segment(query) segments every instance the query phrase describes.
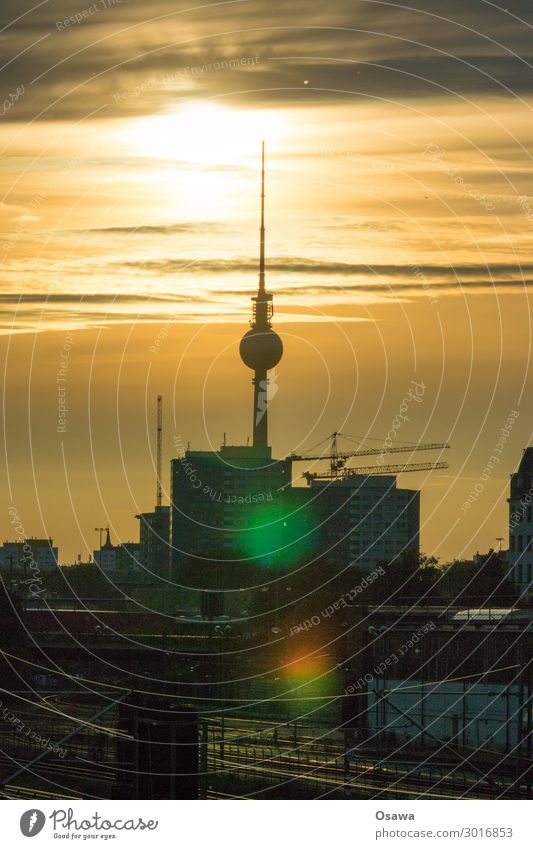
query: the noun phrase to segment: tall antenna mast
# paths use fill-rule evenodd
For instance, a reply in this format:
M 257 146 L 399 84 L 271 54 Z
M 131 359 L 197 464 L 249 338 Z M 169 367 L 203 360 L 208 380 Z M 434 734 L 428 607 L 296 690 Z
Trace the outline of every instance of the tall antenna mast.
M 261 208 L 260 246 L 260 259 L 259 282 L 259 289 L 264 291 L 265 287 L 265 143 L 263 140 L 262 145 L 262 177 Z
M 158 509 L 162 506 L 162 485 L 161 481 L 162 475 L 162 396 L 158 394 L 157 399 L 157 475 L 156 498 L 156 505 Z

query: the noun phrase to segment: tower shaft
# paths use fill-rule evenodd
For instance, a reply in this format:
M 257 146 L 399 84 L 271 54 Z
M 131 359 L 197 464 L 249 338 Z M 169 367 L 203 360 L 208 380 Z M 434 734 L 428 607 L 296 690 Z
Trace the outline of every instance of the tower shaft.
M 254 409 L 253 432 L 253 448 L 266 448 L 268 444 L 268 374 L 266 369 L 262 370 L 255 370 L 253 382 L 254 388 Z

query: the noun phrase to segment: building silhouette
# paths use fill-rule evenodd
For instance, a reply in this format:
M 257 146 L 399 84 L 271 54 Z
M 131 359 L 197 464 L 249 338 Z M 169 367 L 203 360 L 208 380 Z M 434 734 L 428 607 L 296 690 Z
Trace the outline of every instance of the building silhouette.
M 106 538 L 101 547 L 93 552 L 94 562 L 108 578 L 123 581 L 131 581 L 138 577 L 142 569 L 140 561 L 140 548 L 139 543 L 131 541 L 115 545 L 111 543 L 109 528 L 106 528 Z
M 392 476 L 377 476 L 351 475 L 344 478 L 328 481 L 313 479 L 309 488 L 305 490 L 321 527 L 318 543 L 323 550 L 323 557 L 337 562 L 339 566 L 349 564 L 369 572 L 378 563 L 389 563 L 410 558 L 416 561 L 419 553 L 420 509 L 420 491 L 398 488 L 396 478 Z
M 510 482 L 509 513 L 509 549 L 508 556 L 512 569 L 512 578 L 522 594 L 526 597 L 530 595 L 533 577 L 533 517 L 532 513 L 533 497 L 533 447 L 526 447 L 524 451 L 517 472 L 511 474 Z
M 141 513 L 136 516 L 140 523 L 139 528 L 140 543 L 139 558 L 147 579 L 168 578 L 170 573 L 170 507 L 166 505 L 157 505 L 153 511 Z
M 31 537 L 24 540 L 19 540 L 12 542 L 6 540 L 0 548 L 0 568 L 3 574 L 7 576 L 10 574 L 14 577 L 19 577 L 23 574 L 31 575 L 33 570 L 48 571 L 54 569 L 58 563 L 58 548 L 54 546 L 52 538 L 37 538 Z

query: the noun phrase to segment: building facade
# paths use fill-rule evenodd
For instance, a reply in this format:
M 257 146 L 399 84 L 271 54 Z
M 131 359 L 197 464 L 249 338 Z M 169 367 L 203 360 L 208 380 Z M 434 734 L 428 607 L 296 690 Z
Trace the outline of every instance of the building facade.
M 360 662 L 344 683 L 356 726 L 377 745 L 385 741 L 395 747 L 410 741 L 430 748 L 448 743 L 480 751 L 484 748 L 524 756 L 531 762 L 531 727 L 528 712 L 532 686 L 530 657 L 533 644 L 532 611 L 500 608 L 470 609 L 413 607 L 402 617 L 397 607 L 369 608 L 365 622 L 365 647 Z
M 6 540 L 0 550 L 0 568 L 5 576 L 11 575 L 16 578 L 26 574 L 31 577 L 32 570 L 49 571 L 55 568 L 58 563 L 58 548 L 54 546 L 52 538 L 42 539 L 33 537 L 22 541 L 10 542 Z
M 322 557 L 344 566 L 348 564 L 370 572 L 378 563 L 389 563 L 410 557 L 417 558 L 419 553 L 420 513 L 420 491 L 397 488 L 396 478 L 392 476 L 373 476 L 351 475 L 343 479 L 323 481 L 313 478 L 307 496 L 312 506 L 318 531 L 315 538 Z
M 510 480 L 509 515 L 509 547 L 508 558 L 511 565 L 511 577 L 523 597 L 530 597 L 533 577 L 533 447 L 527 447 L 524 451 L 517 472 L 513 473 Z
M 140 543 L 136 542 L 130 542 L 120 543 L 116 546 L 111 543 L 109 529 L 106 529 L 106 539 L 104 544 L 98 549 L 93 552 L 94 561 L 101 570 L 112 579 L 129 582 L 138 579 L 142 571 Z
M 156 506 L 154 511 L 140 514 L 136 516 L 140 523 L 140 561 L 145 573 L 146 580 L 159 577 L 168 578 L 170 574 L 170 506 Z
M 171 463 L 171 561 L 174 570 L 186 561 L 197 560 L 200 567 L 203 559 L 215 556 L 223 560 L 255 560 L 263 566 L 272 562 L 280 548 L 282 536 L 282 501 L 284 488 L 290 484 L 290 466 L 284 461 L 273 460 L 270 449 L 259 449 L 249 446 L 223 446 L 219 452 L 187 451 Z

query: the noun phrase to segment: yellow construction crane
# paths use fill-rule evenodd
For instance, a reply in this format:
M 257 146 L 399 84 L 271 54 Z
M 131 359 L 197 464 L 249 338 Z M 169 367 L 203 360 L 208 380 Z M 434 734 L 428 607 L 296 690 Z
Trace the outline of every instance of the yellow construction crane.
M 329 438 L 331 442 L 329 451 L 318 455 L 304 454 L 300 455 L 293 453 L 287 459 L 292 462 L 329 460 L 330 466 L 329 473 L 313 473 L 307 472 L 303 475 L 309 480 L 315 478 L 345 478 L 353 474 L 372 475 L 395 474 L 406 471 L 417 471 L 449 468 L 446 462 L 436 463 L 406 464 L 402 466 L 383 465 L 359 468 L 346 467 L 347 460 L 358 457 L 382 455 L 420 451 L 444 450 L 450 448 L 449 443 L 415 443 L 402 446 L 397 445 L 390 447 L 366 448 L 345 452 L 338 451 L 338 438 L 345 435 L 335 431 Z
M 355 475 L 369 476 L 390 475 L 398 474 L 406 472 L 445 469 L 449 468 L 449 464 L 445 462 L 437 462 L 433 463 L 416 463 L 401 465 L 376 466 L 352 468 L 345 468 L 332 477 L 331 472 L 315 473 L 305 472 L 303 476 L 307 479 L 308 483 L 314 479 L 345 479 Z

